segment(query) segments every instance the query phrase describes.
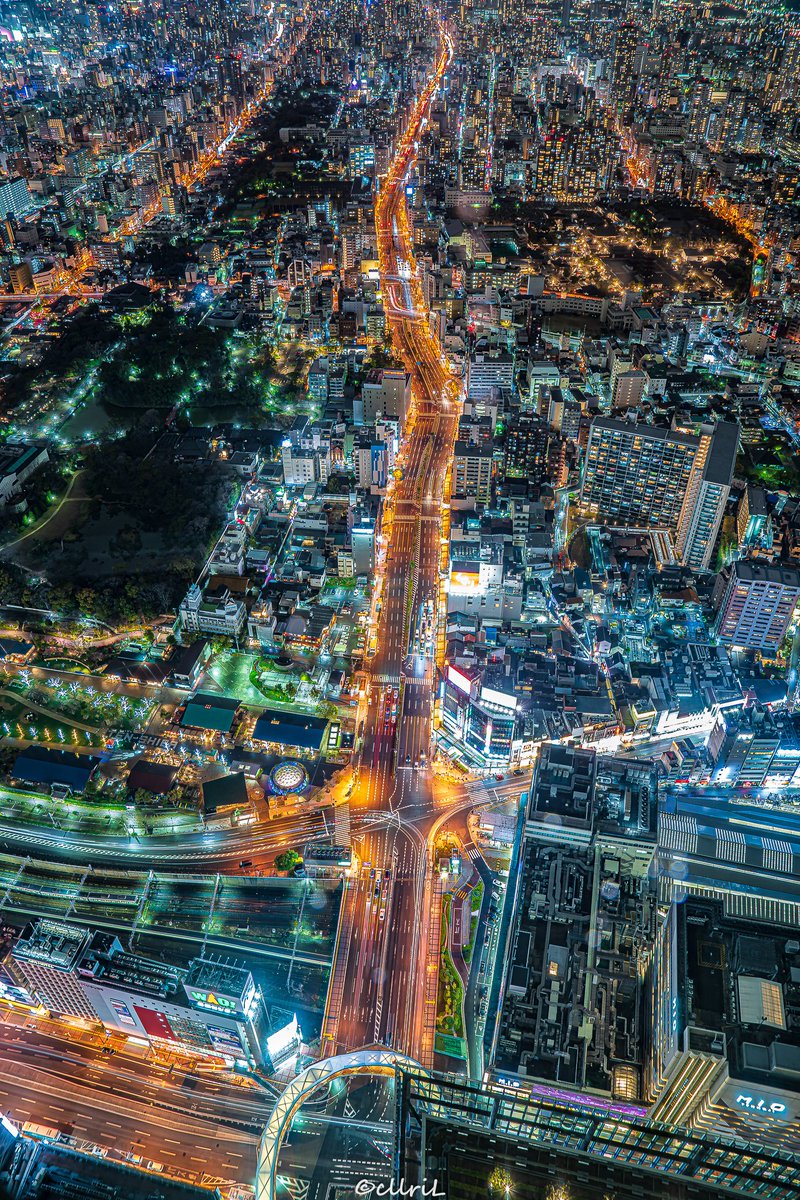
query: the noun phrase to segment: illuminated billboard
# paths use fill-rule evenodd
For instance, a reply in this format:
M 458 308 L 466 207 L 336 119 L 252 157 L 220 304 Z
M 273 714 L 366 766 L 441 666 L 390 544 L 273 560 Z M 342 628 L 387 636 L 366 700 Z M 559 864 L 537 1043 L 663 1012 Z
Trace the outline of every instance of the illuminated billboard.
M 298 1049 L 301 1043 L 302 1036 L 296 1015 L 294 1015 L 291 1021 L 268 1036 L 266 1046 L 268 1057 L 274 1067 Z
M 472 686 L 472 682 L 470 678 L 453 665 L 448 665 L 447 670 L 447 679 L 453 686 L 466 695 L 470 695 Z
M 474 594 L 480 591 L 481 584 L 480 579 L 480 563 L 476 561 L 461 560 L 451 564 L 450 577 L 450 592 L 457 594 Z
M 209 1024 L 206 1028 L 213 1048 L 221 1056 L 237 1058 L 242 1057 L 243 1049 L 237 1028 L 226 1028 Z
M 489 687 L 481 687 L 480 697 L 481 701 L 491 705 L 512 711 L 516 710 L 517 704 L 517 700 L 515 696 L 510 695 Z
M 111 1007 L 116 1015 L 117 1019 L 120 1024 L 129 1028 L 138 1029 L 137 1023 L 126 1004 L 121 1001 L 112 998 L 109 1001 Z
M 800 1119 L 800 1104 L 796 1093 L 789 1090 L 744 1082 L 740 1080 L 729 1080 L 714 1098 L 717 1104 L 729 1107 L 740 1115 L 746 1115 L 756 1125 L 763 1127 L 774 1122 L 780 1125 L 796 1122 Z M 781 1058 L 780 1051 L 776 1057 Z
M 229 996 L 216 991 L 194 988 L 187 988 L 187 994 L 192 1007 L 206 1011 L 217 1012 L 227 1015 L 241 1014 L 241 998 Z

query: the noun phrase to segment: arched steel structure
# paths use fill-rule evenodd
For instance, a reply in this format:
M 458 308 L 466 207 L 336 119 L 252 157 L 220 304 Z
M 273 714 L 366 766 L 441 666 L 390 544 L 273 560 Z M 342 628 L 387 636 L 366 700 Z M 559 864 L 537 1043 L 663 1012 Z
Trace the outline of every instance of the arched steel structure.
M 295 1115 L 306 1099 L 322 1086 L 336 1078 L 354 1074 L 377 1075 L 393 1075 L 397 1066 L 420 1072 L 422 1068 L 415 1060 L 401 1053 L 381 1047 L 374 1047 L 344 1054 L 312 1063 L 292 1080 L 278 1100 L 260 1139 L 256 1183 L 256 1200 L 276 1200 L 277 1171 L 280 1147 Z

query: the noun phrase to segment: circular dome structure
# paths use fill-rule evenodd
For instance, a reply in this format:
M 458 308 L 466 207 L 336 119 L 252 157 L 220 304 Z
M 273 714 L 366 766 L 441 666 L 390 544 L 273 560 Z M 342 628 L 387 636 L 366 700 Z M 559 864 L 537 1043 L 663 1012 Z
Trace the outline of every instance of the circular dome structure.
M 309 779 L 308 773 L 303 764 L 296 760 L 287 759 L 277 763 L 270 773 L 269 778 L 272 789 L 278 794 L 287 794 L 301 791 L 308 785 Z

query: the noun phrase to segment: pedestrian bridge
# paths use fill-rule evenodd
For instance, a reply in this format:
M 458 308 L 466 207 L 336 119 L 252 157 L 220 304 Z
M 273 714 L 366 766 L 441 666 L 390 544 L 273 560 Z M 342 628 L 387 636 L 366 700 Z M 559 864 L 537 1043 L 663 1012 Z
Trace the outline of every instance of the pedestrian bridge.
M 294 1117 L 305 1101 L 321 1087 L 334 1079 L 350 1075 L 393 1075 L 397 1066 L 421 1073 L 420 1064 L 410 1057 L 383 1047 L 373 1047 L 336 1056 L 312 1063 L 292 1080 L 278 1100 L 263 1132 L 259 1147 L 256 1183 L 256 1200 L 276 1200 L 277 1171 L 280 1149 Z

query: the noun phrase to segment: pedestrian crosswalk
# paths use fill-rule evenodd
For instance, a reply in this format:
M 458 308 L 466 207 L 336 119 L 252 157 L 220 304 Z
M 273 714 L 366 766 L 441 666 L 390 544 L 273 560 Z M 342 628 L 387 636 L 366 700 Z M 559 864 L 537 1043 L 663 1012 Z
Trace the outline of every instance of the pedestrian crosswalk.
M 371 675 L 371 682 L 373 683 L 393 685 L 397 686 L 400 682 L 400 676 L 398 672 L 394 674 L 385 674 Z
M 334 810 L 335 836 L 335 844 L 342 846 L 351 846 L 351 840 L 350 805 L 346 800 L 341 804 L 337 805 Z

